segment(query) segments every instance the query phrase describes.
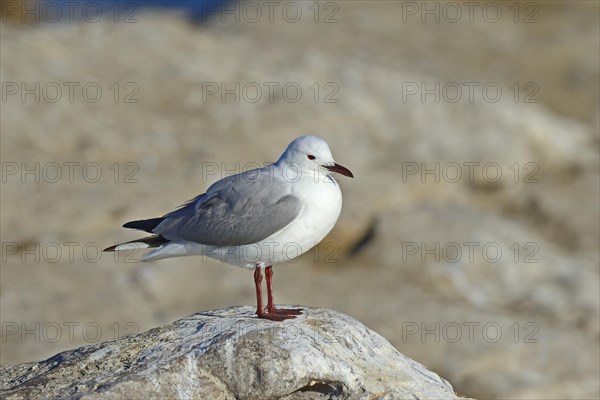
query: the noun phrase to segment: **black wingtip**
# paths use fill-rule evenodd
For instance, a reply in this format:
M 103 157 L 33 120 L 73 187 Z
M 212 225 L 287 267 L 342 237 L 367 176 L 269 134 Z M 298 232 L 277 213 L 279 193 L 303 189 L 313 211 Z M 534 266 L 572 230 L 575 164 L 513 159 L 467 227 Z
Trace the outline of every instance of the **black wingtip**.
M 103 252 L 114 252 L 116 249 L 117 245 L 115 245 L 104 249 Z
M 157 218 L 153 218 L 151 219 L 131 221 L 124 224 L 123 227 L 126 228 L 140 230 L 150 233 L 153 233 L 153 229 L 161 223 L 165 219 L 162 217 Z

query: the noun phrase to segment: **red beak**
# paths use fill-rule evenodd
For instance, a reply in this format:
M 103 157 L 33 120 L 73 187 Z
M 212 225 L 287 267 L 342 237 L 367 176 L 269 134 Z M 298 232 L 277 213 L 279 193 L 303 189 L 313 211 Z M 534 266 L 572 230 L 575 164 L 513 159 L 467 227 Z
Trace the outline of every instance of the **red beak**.
M 354 176 L 350 170 L 339 164 L 335 163 L 333 164 L 335 165 L 331 166 L 324 165 L 325 168 L 332 172 L 338 173 L 347 177 L 354 178 Z

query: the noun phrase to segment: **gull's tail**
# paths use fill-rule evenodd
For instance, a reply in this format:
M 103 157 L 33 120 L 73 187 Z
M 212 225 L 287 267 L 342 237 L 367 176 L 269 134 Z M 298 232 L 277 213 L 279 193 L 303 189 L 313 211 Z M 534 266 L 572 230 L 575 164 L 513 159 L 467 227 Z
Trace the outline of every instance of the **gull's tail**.
M 195 247 L 205 248 L 202 246 L 183 241 L 172 241 L 157 234 L 119 244 L 103 249 L 107 252 L 111 252 L 125 250 L 134 250 L 150 248 L 155 249 L 143 255 L 140 261 L 151 261 L 161 259 L 188 255 L 189 254 L 204 254 L 204 253 L 196 251 Z M 123 227 L 132 229 L 141 230 L 150 233 L 154 233 L 153 231 L 168 215 L 163 217 L 132 221 L 125 223 Z
M 102 251 L 110 252 L 124 250 L 151 248 L 159 247 L 169 242 L 170 241 L 159 235 L 154 235 L 147 237 L 134 240 L 109 247 Z M 164 217 L 150 219 L 131 221 L 124 224 L 123 227 L 133 229 L 141 230 L 150 233 L 164 220 Z
M 111 252 L 123 250 L 128 250 L 150 248 L 154 248 L 159 247 L 169 242 L 170 241 L 159 235 L 155 235 L 143 238 L 142 238 L 108 247 L 102 251 Z

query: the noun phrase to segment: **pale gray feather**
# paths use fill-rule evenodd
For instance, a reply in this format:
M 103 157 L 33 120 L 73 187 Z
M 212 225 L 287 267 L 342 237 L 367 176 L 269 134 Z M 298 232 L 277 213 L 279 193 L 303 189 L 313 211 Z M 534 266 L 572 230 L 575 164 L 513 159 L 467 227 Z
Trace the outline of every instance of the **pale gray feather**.
M 178 209 L 166 215 L 161 223 L 152 232 L 172 241 L 183 240 L 214 246 L 239 246 L 259 242 L 285 227 L 298 216 L 302 208 L 302 202 L 290 193 L 290 185 L 281 179 L 269 174 L 269 167 L 245 172 L 240 175 L 227 177 L 215 183 L 203 194 L 198 196 Z

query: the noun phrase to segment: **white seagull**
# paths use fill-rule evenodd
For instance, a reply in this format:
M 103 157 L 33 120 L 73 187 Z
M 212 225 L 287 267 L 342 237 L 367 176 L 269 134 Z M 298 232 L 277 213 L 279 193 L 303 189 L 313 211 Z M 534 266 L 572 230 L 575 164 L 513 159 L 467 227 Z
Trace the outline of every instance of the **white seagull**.
M 267 166 L 226 177 L 212 184 L 204 194 L 200 194 L 177 209 L 161 217 L 127 222 L 123 227 L 145 231 L 154 235 L 106 248 L 105 252 L 137 248 L 155 248 L 141 258 L 142 262 L 181 256 L 203 255 L 230 264 L 254 270 L 258 318 L 280 321 L 294 318 L 303 312 L 299 309 L 279 309 L 275 307 L 272 294 L 272 265 L 298 257 L 319 243 L 331 231 L 339 216 L 342 205 L 342 195 L 338 184 L 330 173 L 337 173 L 353 178 L 351 171 L 335 162 L 328 145 L 323 139 L 313 135 L 298 137 L 290 143 L 277 162 Z M 263 309 L 261 292 L 262 280 L 261 268 L 265 268 L 268 305 Z

